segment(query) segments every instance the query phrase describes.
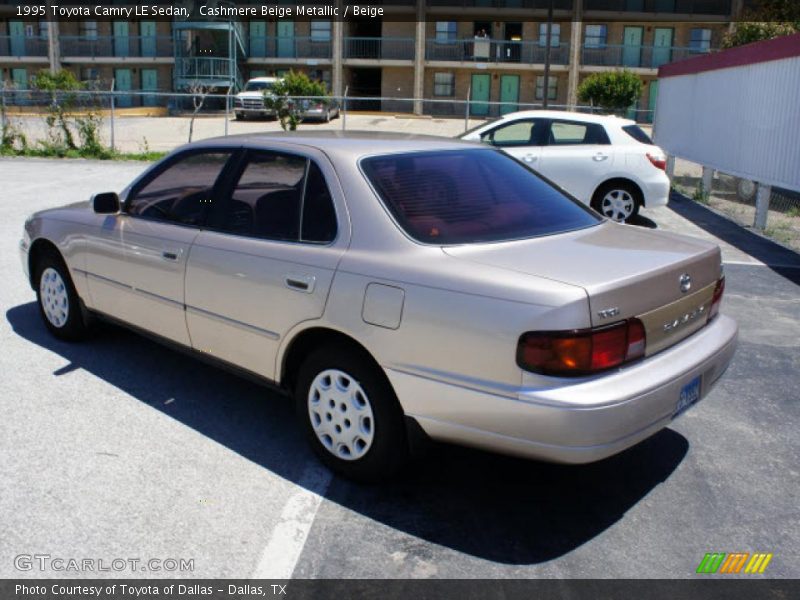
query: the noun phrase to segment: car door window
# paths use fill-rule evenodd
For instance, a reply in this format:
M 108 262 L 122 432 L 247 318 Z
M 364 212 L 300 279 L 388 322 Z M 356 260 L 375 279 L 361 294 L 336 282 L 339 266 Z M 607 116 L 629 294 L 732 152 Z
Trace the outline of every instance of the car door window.
M 205 216 L 213 203 L 213 194 L 215 183 L 231 155 L 231 151 L 215 151 L 213 152 L 195 152 L 178 158 L 154 176 L 133 190 L 126 203 L 126 212 L 134 216 L 188 225 L 199 225 L 203 223 Z
M 486 142 L 499 147 L 512 147 L 538 145 L 539 130 L 542 128 L 542 121 L 537 119 L 531 119 L 527 120 L 520 120 L 507 124 L 502 125 L 481 136 L 482 141 Z
M 301 241 L 320 243 L 328 243 L 335 239 L 337 231 L 337 223 L 333 200 L 323 174 L 315 162 L 310 161 L 305 189 L 305 196 L 302 210 Z
M 567 121 L 553 121 L 551 124 L 548 145 L 554 146 L 565 145 L 608 144 L 610 141 L 602 125 L 591 123 L 583 123 Z

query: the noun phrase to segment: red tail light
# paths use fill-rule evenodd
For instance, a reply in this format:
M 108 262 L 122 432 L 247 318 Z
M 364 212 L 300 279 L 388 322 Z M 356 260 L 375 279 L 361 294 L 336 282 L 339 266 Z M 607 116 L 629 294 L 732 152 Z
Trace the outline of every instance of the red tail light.
M 652 165 L 661 170 L 666 170 L 666 159 L 662 156 L 658 156 L 652 155 L 649 153 L 645 153 L 648 159 Z
M 718 280 L 712 298 L 711 305 L 708 316 L 708 321 L 714 318 L 719 312 L 720 307 L 725 288 L 725 279 L 724 276 Z
M 601 328 L 567 331 L 528 332 L 522 335 L 518 343 L 517 354 L 517 363 L 523 369 L 534 372 L 551 375 L 579 375 L 588 374 L 609 369 L 638 358 L 644 355 L 646 340 L 644 325 L 637 319 L 631 319 L 626 321 Z

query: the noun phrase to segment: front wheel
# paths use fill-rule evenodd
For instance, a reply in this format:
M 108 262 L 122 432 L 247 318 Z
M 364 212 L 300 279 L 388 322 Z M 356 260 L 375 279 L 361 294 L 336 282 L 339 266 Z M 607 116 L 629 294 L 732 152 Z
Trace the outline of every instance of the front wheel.
M 322 462 L 334 471 L 348 478 L 360 481 L 377 481 L 391 477 L 405 462 L 409 453 L 402 410 L 386 377 L 370 358 L 353 349 L 330 346 L 321 348 L 309 356 L 300 369 L 295 392 L 297 416 L 313 449 Z
M 599 188 L 595 194 L 591 204 L 593 208 L 604 216 L 614 221 L 622 223 L 627 221 L 638 213 L 641 202 L 640 195 L 637 189 L 630 185 L 622 183 L 617 184 L 607 184 Z
M 84 320 L 79 299 L 66 266 L 61 258 L 52 254 L 45 254 L 38 262 L 35 269 L 35 278 L 38 304 L 42 318 L 49 331 L 59 338 L 72 341 L 84 338 L 88 331 L 88 327 Z

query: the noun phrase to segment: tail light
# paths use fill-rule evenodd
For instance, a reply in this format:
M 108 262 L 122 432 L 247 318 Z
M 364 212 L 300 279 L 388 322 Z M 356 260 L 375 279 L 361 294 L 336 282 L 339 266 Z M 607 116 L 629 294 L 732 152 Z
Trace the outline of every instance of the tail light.
M 651 164 L 657 168 L 666 171 L 666 157 L 659 155 L 653 155 L 647 152 L 646 155 Z
M 720 307 L 725 288 L 725 280 L 724 276 L 718 280 L 712 298 L 711 306 L 709 311 L 708 320 L 709 321 L 715 317 L 719 312 Z
M 590 374 L 615 367 L 643 356 L 645 351 L 646 337 L 643 324 L 637 319 L 630 319 L 616 324 L 600 328 L 566 331 L 527 332 L 521 336 L 517 348 L 517 363 L 523 369 L 541 374 L 566 376 Z

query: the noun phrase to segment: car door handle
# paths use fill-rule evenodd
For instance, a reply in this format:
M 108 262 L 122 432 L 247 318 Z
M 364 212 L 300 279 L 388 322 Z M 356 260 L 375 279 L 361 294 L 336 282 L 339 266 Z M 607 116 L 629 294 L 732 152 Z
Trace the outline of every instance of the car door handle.
M 313 292 L 315 284 L 315 276 L 306 275 L 288 274 L 285 279 L 285 283 L 287 287 L 293 290 L 309 293 Z
M 179 251 L 164 250 L 163 252 L 162 250 L 162 257 L 166 260 L 173 261 L 177 261 L 180 253 Z
M 537 160 L 537 156 L 532 154 L 528 154 L 523 156 L 523 160 L 526 162 L 533 162 Z
M 605 160 L 609 157 L 608 156 L 607 154 L 598 153 L 593 156 L 593 160 L 594 160 L 598 162 Z

